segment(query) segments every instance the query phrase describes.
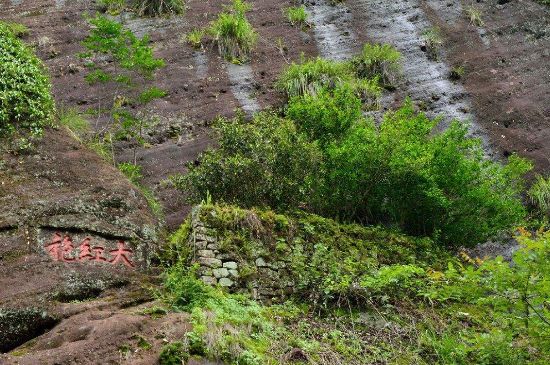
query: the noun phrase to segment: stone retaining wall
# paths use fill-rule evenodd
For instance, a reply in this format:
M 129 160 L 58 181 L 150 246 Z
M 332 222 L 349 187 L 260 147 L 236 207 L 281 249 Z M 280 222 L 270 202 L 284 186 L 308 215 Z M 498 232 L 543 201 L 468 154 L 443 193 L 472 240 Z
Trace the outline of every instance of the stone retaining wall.
M 231 292 L 249 292 L 255 300 L 275 300 L 280 299 L 292 293 L 294 285 L 291 279 L 290 271 L 288 270 L 289 262 L 282 259 L 275 260 L 265 255 L 259 255 L 252 260 L 244 260 L 235 252 L 228 252 L 220 247 L 216 230 L 209 227 L 200 219 L 200 206 L 194 208 L 191 214 L 191 230 L 188 241 L 192 251 L 192 264 L 199 264 L 198 273 L 203 282 L 209 285 L 218 285 L 225 288 Z

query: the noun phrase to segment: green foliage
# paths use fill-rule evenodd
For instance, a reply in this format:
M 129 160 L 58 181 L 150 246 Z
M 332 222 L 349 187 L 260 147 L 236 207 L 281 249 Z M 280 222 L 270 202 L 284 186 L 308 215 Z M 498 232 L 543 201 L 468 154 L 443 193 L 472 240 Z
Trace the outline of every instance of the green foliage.
M 396 224 L 410 234 L 431 236 L 444 243 L 452 245 L 472 245 L 485 240 L 500 231 L 520 223 L 525 215 L 520 196 L 523 189 L 523 174 L 531 168 L 530 164 L 513 155 L 506 166 L 484 159 L 478 140 L 468 138 L 466 126 L 454 121 L 446 131 L 435 135 L 431 133 L 439 121 L 429 119 L 423 114 L 414 112 L 412 104 L 408 103 L 400 109 L 386 114 L 379 129 L 369 120 L 355 125 L 341 142 L 337 142 L 328 147 L 326 198 L 326 214 L 367 222 L 384 222 Z
M 83 42 L 84 46 L 91 51 L 98 53 L 109 54 L 119 63 L 122 68 L 139 71 L 142 75 L 150 77 L 158 68 L 164 67 L 164 61 L 161 59 L 154 58 L 152 49 L 149 45 L 149 39 L 147 35 L 142 38 L 138 38 L 129 30 L 123 28 L 122 24 L 98 14 L 95 18 L 90 18 L 89 21 L 92 26 L 90 34 Z
M 138 97 L 138 102 L 142 104 L 145 104 L 150 102 L 153 100 L 165 97 L 167 95 L 166 91 L 163 90 L 156 87 L 150 87 L 142 92 Z
M 362 118 L 361 100 L 357 97 L 354 89 L 348 84 L 343 84 L 332 90 L 326 89 L 319 90 L 315 95 L 307 94 L 300 96 L 296 96 L 290 99 L 287 111 L 287 117 L 296 122 L 300 129 L 304 131 L 313 139 L 321 141 L 324 144 L 332 142 L 341 138 L 351 126 Z
M 443 43 L 443 38 L 440 29 L 435 27 L 426 29 L 422 32 L 422 36 L 424 41 L 425 50 L 429 59 L 433 60 L 437 60 L 439 57 L 439 52 L 440 48 Z
M 197 203 L 206 198 L 209 192 L 215 201 L 236 202 L 244 206 L 296 207 L 308 199 L 314 190 L 320 167 L 320 152 L 316 144 L 308 142 L 305 136 L 297 132 L 293 122 L 281 118 L 272 113 L 262 113 L 255 116 L 252 121 L 246 122 L 241 115 L 233 120 L 219 119 L 213 127 L 218 138 L 218 148 L 203 153 L 199 165 L 189 164 L 189 171 L 186 175 L 173 177 L 172 181 L 178 189 L 185 191 L 193 202 Z
M 137 8 L 140 15 L 155 16 L 159 16 L 167 14 L 181 14 L 184 12 L 185 6 L 184 0 L 138 0 Z
M 30 136 L 40 136 L 44 128 L 52 122 L 55 110 L 54 103 L 51 93 L 51 84 L 45 68 L 40 60 L 35 55 L 32 50 L 16 37 L 10 26 L 0 22 L 0 136 L 12 136 L 17 132 L 23 135 L 30 131 Z
M 297 26 L 304 28 L 308 26 L 307 20 L 308 16 L 306 9 L 304 5 L 301 6 L 289 7 L 283 10 L 288 20 L 292 25 Z
M 233 0 L 232 5 L 225 11 L 219 14 L 218 19 L 211 24 L 209 31 L 213 36 L 218 45 L 218 48 L 221 55 L 228 60 L 235 63 L 242 63 L 247 61 L 252 50 L 257 40 L 258 35 L 247 19 L 245 13 L 250 9 L 250 5 L 242 0 Z
M 351 71 L 346 64 L 321 58 L 303 60 L 300 64 L 292 63 L 283 73 L 280 77 L 277 83 L 278 89 L 285 92 L 288 97 L 290 98 L 307 94 L 313 95 L 317 94 L 320 90 L 327 88 L 332 88 L 344 81 L 350 81 L 353 77 Z
M 141 166 L 130 163 L 123 163 L 118 164 L 118 165 L 119 170 L 133 183 L 137 185 L 142 178 L 141 167 Z
M 8 29 L 9 29 L 14 36 L 20 38 L 27 36 L 30 32 L 28 28 L 24 25 L 20 23 L 14 22 L 12 22 L 0 21 L 0 27 L 4 27 Z
M 547 335 L 550 330 L 550 270 L 548 264 L 550 253 L 550 232 L 540 232 L 537 237 L 523 231 L 518 239 L 522 247 L 514 253 L 512 264 L 504 261 L 501 257 L 483 260 L 473 260 L 464 255 L 468 263 L 464 265 L 459 263 L 450 264 L 445 272 L 434 277 L 432 285 L 426 292 L 427 297 L 444 305 L 455 305 L 473 317 L 468 321 L 480 324 L 472 328 L 464 327 L 457 333 L 449 332 L 447 342 L 458 344 L 457 348 L 463 348 L 459 353 L 449 352 L 446 344 L 434 339 L 430 341 L 442 358 L 446 359 L 446 363 L 475 364 L 491 364 L 544 363 L 550 359 L 550 341 Z
M 196 273 L 197 267 L 188 268 L 186 258 L 173 265 L 170 269 L 165 272 L 164 281 L 164 287 L 166 290 L 166 295 L 165 300 L 177 308 L 184 310 L 189 311 L 196 307 L 203 307 L 207 301 L 214 294 L 214 289 L 205 285 L 201 280 L 196 278 Z
M 282 91 L 291 99 L 301 96 L 310 96 L 305 99 L 311 100 L 321 92 L 333 91 L 334 89 L 346 90 L 352 89 L 356 97 L 362 101 L 365 109 L 376 109 L 378 106 L 378 100 L 381 95 L 381 88 L 379 84 L 379 77 L 375 75 L 373 78 L 356 78 L 350 63 L 332 61 L 320 58 L 305 60 L 298 64 L 293 63 L 283 72 L 276 84 L 277 88 Z M 326 93 L 323 99 L 328 100 Z
M 528 192 L 528 195 L 532 204 L 536 207 L 541 215 L 546 216 L 550 215 L 550 177 L 546 178 L 540 175 L 537 175 L 536 180 L 530 188 Z
M 176 341 L 178 342 L 173 342 L 166 345 L 162 348 L 159 358 L 159 365 L 179 365 L 183 364 L 188 360 L 189 354 L 185 351 L 183 342 Z
M 204 30 L 200 29 L 195 29 L 186 35 L 186 41 L 192 46 L 196 49 L 200 49 L 202 46 L 202 40 L 204 36 L 205 32 Z
M 85 80 L 91 85 L 98 83 L 104 83 L 108 82 L 112 80 L 112 76 L 105 72 L 101 70 L 94 70 L 89 73 L 85 76 Z
M 377 78 L 384 87 L 394 87 L 401 72 L 401 67 L 400 63 L 402 59 L 400 52 L 390 45 L 386 44 L 381 45 L 377 44 L 365 44 L 360 55 L 354 57 L 351 61 L 351 66 L 358 77 L 363 78 L 372 79 Z

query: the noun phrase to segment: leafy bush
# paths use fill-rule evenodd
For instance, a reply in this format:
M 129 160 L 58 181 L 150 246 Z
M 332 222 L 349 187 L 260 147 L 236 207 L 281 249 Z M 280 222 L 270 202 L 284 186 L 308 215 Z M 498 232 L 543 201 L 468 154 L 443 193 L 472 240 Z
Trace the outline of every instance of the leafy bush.
M 400 52 L 390 45 L 386 44 L 381 45 L 365 44 L 360 55 L 354 57 L 351 61 L 351 65 L 355 72 L 357 77 L 371 79 L 377 78 L 385 87 L 391 87 L 395 85 L 401 72 L 401 67 L 400 63 L 402 58 Z
M 184 0 L 138 0 L 137 10 L 140 15 L 154 16 L 158 16 L 166 14 L 182 14 L 184 11 Z
M 51 93 L 51 84 L 45 68 L 41 61 L 35 56 L 32 50 L 16 37 L 11 28 L 3 23 L 0 23 L 0 136 L 11 135 L 16 131 L 25 132 L 30 132 L 33 137 L 41 135 L 45 126 L 52 122 L 55 110 L 54 103 Z
M 297 96 L 290 99 L 287 111 L 287 117 L 293 120 L 304 131 L 313 139 L 326 143 L 339 139 L 354 123 L 362 118 L 361 100 L 355 94 L 355 92 L 349 84 L 343 84 L 332 90 L 322 89 L 315 94 L 317 95 L 306 94 L 302 96 Z
M 243 121 L 242 115 L 233 120 L 220 119 L 214 125 L 219 147 L 202 154 L 199 165 L 189 164 L 189 171 L 186 175 L 173 177 L 172 180 L 177 188 L 188 193 L 192 201 L 199 202 L 207 197 L 208 192 L 215 201 L 236 202 L 244 206 L 297 207 L 311 197 L 321 164 L 321 154 L 315 143 L 308 142 L 305 136 L 297 132 L 294 123 L 286 119 L 282 119 L 271 113 L 260 113 L 250 122 Z
M 138 99 L 139 103 L 144 104 L 151 102 L 153 100 L 165 97 L 167 95 L 166 91 L 163 90 L 156 87 L 150 87 L 139 94 Z
M 217 42 L 219 51 L 222 56 L 232 62 L 239 63 L 247 61 L 252 50 L 257 40 L 257 34 L 247 19 L 245 13 L 250 9 L 250 5 L 242 0 L 233 0 L 232 5 L 228 10 L 219 14 L 218 19 L 212 23 L 209 30 Z
M 522 247 L 514 253 L 512 263 L 506 262 L 501 257 L 483 260 L 473 260 L 464 254 L 467 263 L 450 263 L 447 270 L 433 279 L 433 283 L 426 296 L 442 305 L 453 306 L 463 314 L 462 310 L 473 317 L 468 321 L 479 325 L 471 327 L 466 326 L 459 331 L 449 332 L 448 339 L 463 350 L 458 354 L 441 349 L 442 343 L 436 340 L 429 341 L 448 363 L 471 364 L 491 364 L 546 363 L 550 358 L 550 341 L 547 334 L 550 329 L 550 270 L 548 264 L 550 253 L 550 232 L 539 232 L 537 237 L 523 230 L 518 239 Z
M 322 209 L 327 214 L 369 223 L 385 222 L 398 225 L 409 234 L 430 236 L 450 245 L 472 245 L 483 241 L 502 230 L 520 223 L 526 214 L 521 199 L 523 188 L 523 174 L 531 168 L 530 164 L 515 156 L 510 157 L 508 165 L 504 166 L 484 159 L 478 140 L 467 138 L 467 127 L 455 121 L 446 131 L 436 135 L 432 133 L 439 120 L 430 120 L 423 114 L 415 112 L 410 102 L 395 112 L 387 112 L 379 129 L 369 120 L 352 127 L 344 138 L 328 147 L 326 169 L 328 173 L 325 196 L 326 210 Z

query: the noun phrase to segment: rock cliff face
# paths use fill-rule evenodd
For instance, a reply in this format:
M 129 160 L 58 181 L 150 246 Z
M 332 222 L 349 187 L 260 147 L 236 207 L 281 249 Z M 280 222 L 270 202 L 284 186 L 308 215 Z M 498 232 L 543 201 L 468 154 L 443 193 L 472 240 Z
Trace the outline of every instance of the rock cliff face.
M 8 351 L 46 331 L 64 318 L 63 303 L 93 299 L 112 288 L 123 288 L 148 268 L 156 243 L 156 223 L 139 192 L 121 173 L 60 130 L 49 130 L 33 152 L 21 156 L 3 155 L 0 177 L 0 315 L 3 319 L 0 332 L 2 338 L 0 352 Z

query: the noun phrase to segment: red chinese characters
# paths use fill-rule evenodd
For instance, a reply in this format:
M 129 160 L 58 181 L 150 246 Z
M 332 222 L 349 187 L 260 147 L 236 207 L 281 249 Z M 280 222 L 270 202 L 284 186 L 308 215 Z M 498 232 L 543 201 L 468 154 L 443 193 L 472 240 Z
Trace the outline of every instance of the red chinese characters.
M 110 258 L 105 257 L 105 248 L 101 246 L 91 246 L 91 237 L 86 237 L 80 244 L 77 251 L 71 237 L 68 235 L 63 236 L 57 231 L 51 241 L 45 245 L 45 249 L 53 260 L 65 262 L 69 263 L 89 261 L 106 263 L 114 265 L 121 264 L 131 268 L 136 267 L 131 259 L 132 250 L 126 247 L 126 243 L 120 239 L 117 243 L 117 249 L 109 250 Z

